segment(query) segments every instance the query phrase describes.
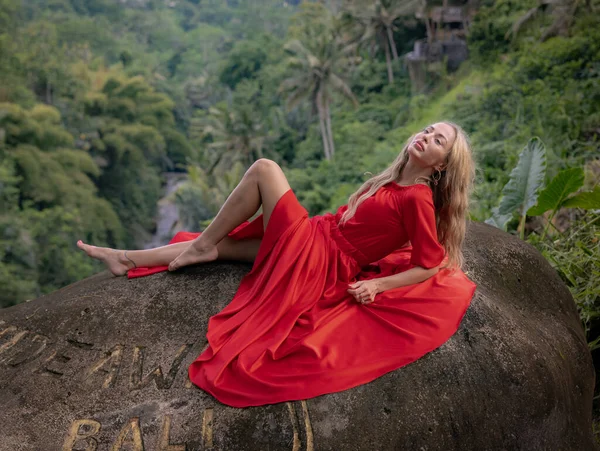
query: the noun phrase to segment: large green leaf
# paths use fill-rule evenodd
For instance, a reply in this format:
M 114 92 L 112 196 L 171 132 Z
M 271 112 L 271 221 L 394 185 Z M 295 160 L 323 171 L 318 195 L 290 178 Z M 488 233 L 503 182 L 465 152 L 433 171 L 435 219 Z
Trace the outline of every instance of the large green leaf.
M 594 209 L 600 209 L 600 187 L 596 187 L 594 190 L 580 193 L 568 199 L 564 202 L 562 206 L 571 208 Z
M 511 172 L 509 181 L 503 189 L 500 203 L 494 213 L 496 220 L 488 222 L 491 224 L 497 223 L 504 229 L 508 221 L 517 209 L 520 216 L 524 217 L 527 210 L 537 203 L 537 194 L 544 181 L 546 168 L 546 155 L 545 146 L 539 138 L 535 137 L 530 140 L 522 151 L 519 156 L 519 160 L 516 166 Z
M 582 168 L 572 168 L 561 171 L 548 185 L 539 195 L 538 201 L 537 205 L 531 208 L 527 211 L 527 215 L 532 216 L 540 215 L 549 210 L 554 211 L 559 209 L 567 197 L 572 193 L 578 190 L 584 184 L 584 172 Z
M 546 156 L 545 147 L 541 140 L 537 137 L 531 139 L 520 154 L 518 164 L 511 172 L 509 181 L 505 186 L 502 193 L 503 195 L 498 210 L 500 214 L 507 214 L 518 209 L 521 214 L 536 204 L 537 200 L 537 193 L 543 184 L 546 170 Z

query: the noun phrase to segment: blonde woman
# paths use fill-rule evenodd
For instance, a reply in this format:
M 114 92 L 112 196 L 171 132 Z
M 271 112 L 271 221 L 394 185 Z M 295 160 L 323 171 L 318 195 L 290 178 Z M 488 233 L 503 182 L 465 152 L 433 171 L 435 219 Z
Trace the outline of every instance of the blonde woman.
M 455 333 L 477 287 L 463 272 L 462 244 L 464 240 L 469 200 L 475 169 L 467 136 L 459 126 L 448 121 L 432 124 L 412 136 L 389 168 L 366 181 L 336 213 L 311 217 L 299 203 L 278 164 L 264 158 L 252 164 L 210 225 L 201 233 L 179 233 L 169 245 L 154 249 L 128 251 L 94 247 L 78 241 L 78 246 L 90 256 L 102 260 L 113 274 L 137 277 L 168 269 L 173 272 L 184 266 L 218 260 L 237 260 L 253 262 L 252 269 L 242 280 L 233 300 L 219 313 L 210 318 L 207 332 L 208 346 L 189 368 L 190 380 L 222 402 L 238 408 L 308 398 L 357 386 L 412 362 L 440 346 Z M 262 207 L 262 214 L 251 222 L 246 221 Z

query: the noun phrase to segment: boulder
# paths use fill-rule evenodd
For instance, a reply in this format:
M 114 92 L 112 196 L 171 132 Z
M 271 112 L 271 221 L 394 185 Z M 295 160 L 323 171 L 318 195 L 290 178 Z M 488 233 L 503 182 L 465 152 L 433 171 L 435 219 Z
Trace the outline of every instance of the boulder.
M 417 361 L 359 387 L 311 399 L 243 409 L 228 407 L 189 383 L 186 369 L 206 345 L 205 335 L 208 319 L 231 300 L 242 276 L 251 269 L 248 264 L 217 262 L 137 279 L 116 278 L 104 272 L 27 303 L 0 310 L 0 451 L 143 450 L 169 451 L 224 450 L 378 450 L 466 451 L 499 450 L 597 450 L 591 428 L 592 399 L 595 377 L 592 361 L 572 296 L 555 271 L 532 246 L 489 225 L 471 223 L 465 247 L 466 273 L 479 286 L 458 331 L 445 344 Z

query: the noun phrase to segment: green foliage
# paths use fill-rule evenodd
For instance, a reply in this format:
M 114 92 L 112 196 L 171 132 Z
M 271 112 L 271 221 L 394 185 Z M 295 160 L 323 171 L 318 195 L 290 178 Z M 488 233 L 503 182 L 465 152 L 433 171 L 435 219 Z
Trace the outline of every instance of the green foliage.
M 192 147 L 186 136 L 179 132 L 173 128 L 169 128 L 162 131 L 162 136 L 165 141 L 166 149 L 166 154 L 174 170 L 183 170 L 189 157 L 192 155 L 193 151 Z
M 343 39 L 338 23 L 322 5 L 306 4 L 298 15 L 293 18 L 298 21 L 290 34 L 301 37 L 301 39 L 292 39 L 286 43 L 284 48 L 290 54 L 287 59 L 291 74 L 280 84 L 280 92 L 287 94 L 287 108 L 292 109 L 305 100 L 309 102 L 313 111 L 318 113 L 320 130 L 325 158 L 330 160 L 335 152 L 335 148 L 331 118 L 331 105 L 336 94 L 343 99 L 350 100 L 355 107 L 359 104 L 346 79 L 345 73 L 350 67 L 355 46 Z
M 582 80 L 598 77 L 593 71 L 600 53 L 600 45 L 588 36 L 578 35 L 569 38 L 558 38 L 535 45 L 535 53 L 520 58 L 516 67 L 516 77 L 519 81 L 526 82 L 542 79 L 553 89 L 557 90 L 563 88 L 566 81 L 575 80 Z
M 14 213 L 10 216 L 4 214 L 0 215 L 0 283 L 3 288 L 0 292 L 0 308 L 12 305 L 38 296 L 39 292 L 37 277 L 37 270 L 34 258 L 34 246 L 31 240 L 30 235 L 24 227 L 24 222 L 20 216 L 16 216 Z
M 573 208 L 590 209 L 600 209 L 600 187 L 596 187 L 593 191 L 585 192 L 580 193 L 566 200 L 562 206 L 567 207 Z
M 519 17 L 537 2 L 530 0 L 525 1 L 519 0 L 496 0 L 498 1 L 488 2 L 481 7 L 474 19 L 468 38 L 469 49 L 477 61 L 484 63 L 489 63 L 495 61 L 502 54 L 507 52 L 518 43 L 509 41 L 506 37 Z
M 268 56 L 264 47 L 264 43 L 260 43 L 256 41 L 242 41 L 237 43 L 229 54 L 228 59 L 221 72 L 220 77 L 220 81 L 232 89 L 236 88 L 237 84 L 244 80 L 255 79 L 261 68 L 267 60 Z
M 544 256 L 556 270 L 570 290 L 575 301 L 582 323 L 590 352 L 600 348 L 600 337 L 598 331 L 600 312 L 600 214 L 596 211 L 588 211 L 571 224 L 569 228 L 562 232 L 558 232 L 552 239 L 542 239 L 536 234 L 532 234 L 528 237 L 528 241 L 539 249 Z
M 351 40 L 356 40 L 360 45 L 368 48 L 379 47 L 385 56 L 388 75 L 388 81 L 389 85 L 394 85 L 394 70 L 399 61 L 398 49 L 394 37 L 394 31 L 400 29 L 394 25 L 400 18 L 414 16 L 425 4 L 417 0 L 400 1 L 380 1 L 365 3 L 361 1 L 347 1 L 342 15 L 344 25 L 352 36 Z M 415 32 L 405 33 L 403 41 L 405 42 L 403 51 L 409 51 L 415 36 Z M 406 20 L 401 29 L 408 29 Z
M 5 306 L 49 292 L 92 273 L 95 265 L 76 252 L 75 239 L 82 237 L 89 238 L 100 244 L 119 238 L 122 232 L 121 224 L 112 208 L 106 200 L 97 197 L 97 188 L 91 177 L 100 176 L 100 170 L 89 154 L 82 150 L 65 147 L 73 144 L 74 139 L 61 125 L 60 113 L 54 108 L 46 105 L 37 105 L 28 111 L 14 104 L 0 104 L 0 128 L 4 136 L 4 145 L 0 153 L 0 235 L 0 280 L 5 289 L 0 297 L 0 305 Z
M 509 180 L 502 191 L 502 195 L 499 206 L 492 210 L 492 218 L 486 221 L 500 228 L 504 229 L 508 221 L 511 217 L 514 211 L 518 211 L 520 218 L 520 224 L 521 236 L 523 239 L 524 233 L 524 225 L 527 212 L 537 201 L 538 192 L 543 184 L 546 172 L 546 157 L 544 144 L 537 138 L 532 138 L 525 147 L 519 156 L 519 162 L 511 172 Z
M 580 168 L 574 168 L 561 171 L 539 194 L 539 199 L 537 192 L 542 185 L 545 177 L 545 149 L 539 138 L 533 138 L 522 152 L 518 163 L 511 173 L 509 181 L 503 189 L 500 205 L 492 210 L 493 215 L 485 222 L 504 229 L 515 211 L 519 211 L 520 217 L 521 238 L 524 238 L 524 227 L 526 216 L 539 216 L 550 210 L 550 216 L 541 238 L 544 238 L 555 214 L 562 208 L 600 209 L 600 188 L 596 187 L 593 191 L 583 192 L 570 196 L 584 184 L 584 170 Z
M 156 92 L 142 76 L 128 77 L 117 68 L 100 67 L 97 71 L 87 71 L 85 77 L 88 89 L 82 96 L 86 113 L 93 120 L 89 123 L 85 141 L 89 153 L 100 162 L 101 172 L 97 179 L 99 194 L 110 202 L 119 216 L 121 222 L 126 225 L 127 232 L 123 237 L 127 246 L 140 246 L 147 238 L 154 225 L 154 217 L 161 186 L 160 171 L 183 167 L 193 150 L 185 137 L 177 130 L 173 112 L 174 102 L 164 94 Z
M 550 210 L 557 211 L 560 207 L 564 205 L 565 201 L 570 194 L 578 190 L 584 184 L 584 172 L 582 168 L 572 168 L 560 172 L 544 189 L 539 196 L 538 204 L 526 211 L 529 216 L 540 215 Z
M 55 108 L 44 105 L 36 105 L 31 111 L 26 111 L 17 105 L 8 103 L 0 103 L 0 125 L 5 131 L 5 141 L 7 145 L 12 146 L 19 144 L 30 144 L 44 150 L 57 147 L 73 145 L 73 138 L 60 124 L 60 113 Z
M 229 108 L 225 104 L 221 104 L 208 110 L 208 114 L 203 114 L 191 122 L 193 135 L 205 141 L 205 148 L 203 159 L 207 165 L 207 174 L 211 174 L 216 170 L 222 172 L 239 161 L 248 166 L 258 159 L 264 157 L 269 144 L 274 140 L 275 135 L 267 131 L 267 127 L 260 117 L 255 116 L 251 109 L 243 105 L 235 105 Z

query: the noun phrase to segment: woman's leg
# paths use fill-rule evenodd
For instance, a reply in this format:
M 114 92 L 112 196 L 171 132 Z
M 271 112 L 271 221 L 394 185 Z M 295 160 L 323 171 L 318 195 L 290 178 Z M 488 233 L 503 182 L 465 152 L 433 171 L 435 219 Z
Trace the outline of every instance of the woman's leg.
M 173 270 L 186 265 L 218 259 L 227 260 L 237 260 L 253 262 L 260 245 L 261 239 L 243 240 L 234 240 L 226 236 L 232 230 L 255 213 L 262 203 L 263 211 L 263 223 L 265 230 L 274 207 L 278 200 L 290 187 L 282 170 L 275 162 L 265 159 L 259 159 L 249 168 L 238 185 L 230 195 L 215 218 L 202 234 L 193 241 L 173 244 L 146 250 L 123 250 L 91 246 L 80 241 L 76 244 L 90 256 L 101 260 L 114 275 L 123 275 L 135 266 L 146 267 L 168 265 L 173 262 L 168 269 Z
M 144 250 L 124 250 L 93 246 L 85 243 L 79 239 L 77 246 L 84 251 L 89 256 L 101 260 L 112 273 L 117 276 L 126 275 L 127 271 L 136 267 L 146 267 L 168 265 L 170 261 L 182 252 L 189 244 L 189 242 L 184 242 L 167 245 L 152 249 Z
M 92 246 L 79 241 L 77 245 L 91 257 L 101 260 L 115 276 L 125 275 L 127 271 L 136 267 L 166 266 L 189 246 L 191 242 L 181 242 L 145 250 L 123 250 Z M 253 262 L 260 246 L 261 239 L 236 240 L 226 237 L 217 244 L 218 260 L 235 260 Z
M 291 188 L 280 166 L 268 159 L 259 159 L 248 169 L 240 182 L 227 199 L 215 218 L 199 237 L 192 241 L 182 253 L 169 264 L 169 270 L 173 271 L 187 265 L 214 260 L 218 258 L 219 252 L 217 245 L 228 233 L 257 212 L 258 208 L 262 205 L 264 228 L 266 228 L 272 212 L 277 202 L 285 192 Z

